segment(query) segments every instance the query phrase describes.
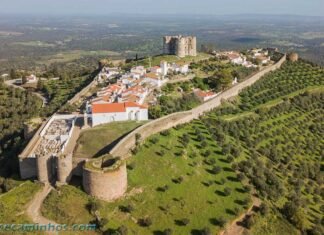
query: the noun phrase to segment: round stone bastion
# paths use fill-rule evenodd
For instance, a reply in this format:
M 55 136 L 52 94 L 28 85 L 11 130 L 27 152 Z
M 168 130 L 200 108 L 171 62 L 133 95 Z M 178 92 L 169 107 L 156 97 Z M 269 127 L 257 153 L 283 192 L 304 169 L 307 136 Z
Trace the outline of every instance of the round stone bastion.
M 297 53 L 293 52 L 294 53 L 290 53 L 288 56 L 288 59 L 289 61 L 294 62 L 298 61 L 299 57 L 299 55 Z
M 127 189 L 127 175 L 126 162 L 118 158 L 114 158 L 110 155 L 105 155 L 99 158 L 91 159 L 86 161 L 83 167 L 83 186 L 85 191 L 90 195 L 102 200 L 111 201 L 119 198 L 124 195 Z

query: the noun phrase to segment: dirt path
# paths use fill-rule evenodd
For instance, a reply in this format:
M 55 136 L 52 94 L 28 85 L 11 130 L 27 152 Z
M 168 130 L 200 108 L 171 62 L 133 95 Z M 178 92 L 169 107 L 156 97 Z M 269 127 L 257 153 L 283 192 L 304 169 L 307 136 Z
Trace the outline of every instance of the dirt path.
M 50 184 L 46 184 L 42 190 L 43 191 L 38 192 L 30 203 L 26 211 L 28 215 L 32 220 L 34 223 L 42 225 L 46 225 L 50 224 L 52 225 L 56 225 L 56 222 L 50 220 L 46 218 L 41 215 L 41 206 L 43 203 L 43 202 L 47 196 L 51 191 L 53 188 Z M 50 234 L 52 233 L 47 232 Z
M 226 229 L 219 234 L 220 235 L 242 235 L 244 231 L 245 229 L 247 229 L 242 226 L 241 225 L 245 217 L 250 215 L 254 212 L 252 211 L 254 207 L 259 207 L 261 204 L 261 200 L 258 198 L 254 196 L 252 196 L 252 205 L 246 212 L 236 219 L 229 225 L 225 228 Z

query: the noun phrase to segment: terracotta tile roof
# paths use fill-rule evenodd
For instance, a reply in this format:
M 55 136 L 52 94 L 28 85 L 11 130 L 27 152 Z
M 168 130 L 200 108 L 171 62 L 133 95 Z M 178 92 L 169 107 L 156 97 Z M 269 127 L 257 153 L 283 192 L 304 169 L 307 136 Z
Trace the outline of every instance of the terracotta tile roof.
M 227 55 L 229 59 L 234 60 L 232 59 L 236 59 L 240 57 L 240 55 L 235 53 L 232 53 Z
M 126 102 L 124 103 L 94 103 L 92 106 L 92 112 L 93 114 L 100 113 L 111 113 L 126 112 L 126 108 L 131 107 L 138 107 L 141 109 L 147 109 L 147 107 L 142 105 L 140 105 L 134 102 Z
M 215 93 L 214 92 L 208 91 L 197 90 L 196 92 L 195 92 L 197 96 L 202 97 L 207 97 L 215 95 Z
M 159 77 L 154 73 L 147 73 L 145 76 L 145 77 L 153 79 L 159 79 Z

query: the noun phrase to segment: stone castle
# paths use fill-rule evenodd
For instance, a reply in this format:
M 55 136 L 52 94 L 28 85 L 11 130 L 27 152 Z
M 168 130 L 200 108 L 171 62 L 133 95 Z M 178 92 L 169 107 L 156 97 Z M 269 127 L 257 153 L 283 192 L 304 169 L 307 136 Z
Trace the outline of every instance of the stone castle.
M 175 55 L 181 58 L 188 56 L 197 56 L 197 41 L 196 37 L 192 36 L 184 37 L 186 36 L 179 35 L 177 36 L 165 36 L 163 39 L 163 53 L 166 54 L 171 55 Z
M 50 184 L 63 185 L 69 183 L 72 176 L 77 176 L 82 177 L 83 187 L 86 192 L 91 195 L 100 199 L 110 201 L 120 197 L 124 194 L 127 188 L 127 174 L 125 161 L 118 158 L 115 158 L 109 155 L 105 155 L 99 158 L 90 159 L 78 158 L 73 158 L 72 154 L 69 149 L 74 144 L 71 140 L 72 133 L 76 131 L 75 124 L 78 117 L 74 115 L 53 115 L 48 121 L 43 124 L 35 134 L 23 152 L 19 156 L 20 175 L 22 179 L 36 178 L 41 182 L 45 184 Z

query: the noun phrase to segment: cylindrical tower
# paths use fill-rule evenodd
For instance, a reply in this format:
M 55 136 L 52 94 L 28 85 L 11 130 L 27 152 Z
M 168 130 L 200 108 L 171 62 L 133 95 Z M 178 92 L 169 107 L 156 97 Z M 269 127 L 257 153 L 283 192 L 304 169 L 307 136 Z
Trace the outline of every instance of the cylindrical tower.
M 170 36 L 166 36 L 164 37 L 163 38 L 163 54 L 168 54 L 172 53 L 170 51 L 170 42 L 171 38 Z
M 48 155 L 42 155 L 36 157 L 37 171 L 38 180 L 43 183 L 47 183 L 50 182 L 51 178 L 50 156 Z
M 176 41 L 176 55 L 181 58 L 185 57 L 186 55 L 186 38 L 185 38 L 181 36 L 182 37 L 179 37 Z
M 191 40 L 190 51 L 190 55 L 193 56 L 197 56 L 197 39 L 196 37 L 192 37 Z
M 70 180 L 72 176 L 72 171 L 73 167 L 72 160 L 72 154 L 70 154 L 66 156 L 65 155 L 61 155 L 59 158 L 58 156 L 57 172 L 58 181 L 61 183 L 68 183 Z
M 290 53 L 288 56 L 289 61 L 294 62 L 298 61 L 299 57 L 298 54 L 293 52 L 294 53 Z
M 102 200 L 110 201 L 114 200 L 123 196 L 127 189 L 127 177 L 126 162 L 118 158 L 110 158 L 112 157 L 107 155 L 98 159 L 88 160 L 85 164 L 83 170 L 83 187 L 86 192 L 92 196 Z

